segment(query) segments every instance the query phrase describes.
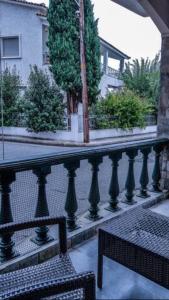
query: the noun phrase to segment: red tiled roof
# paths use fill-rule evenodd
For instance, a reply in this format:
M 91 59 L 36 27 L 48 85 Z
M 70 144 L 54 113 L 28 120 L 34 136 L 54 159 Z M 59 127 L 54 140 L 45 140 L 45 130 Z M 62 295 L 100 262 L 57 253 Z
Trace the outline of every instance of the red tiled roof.
M 43 3 L 35 3 L 30 1 L 22 0 L 11 0 L 9 1 L 16 3 L 14 2 L 28 5 L 30 5 L 38 7 L 47 8 L 45 4 Z

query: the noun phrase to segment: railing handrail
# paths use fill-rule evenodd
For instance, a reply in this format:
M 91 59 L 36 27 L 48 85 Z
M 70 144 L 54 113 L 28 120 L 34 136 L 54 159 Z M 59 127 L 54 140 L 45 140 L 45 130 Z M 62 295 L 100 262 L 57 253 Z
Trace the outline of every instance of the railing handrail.
M 102 156 L 102 157 L 114 152 L 115 153 L 118 151 L 124 152 L 128 150 L 131 150 L 135 148 L 141 148 L 152 147 L 156 145 L 164 145 L 169 143 L 169 139 L 165 138 L 151 138 L 153 139 L 148 139 L 140 141 L 134 141 L 116 144 L 114 145 L 109 145 L 95 146 L 90 148 L 90 146 L 85 149 L 78 149 L 59 152 L 56 153 L 37 156 L 30 156 L 30 158 L 23 159 L 19 159 L 7 160 L 0 163 L 0 172 L 9 171 L 14 171 L 16 172 L 29 170 L 45 165 L 52 165 L 61 164 L 69 161 L 78 160 L 82 160 L 90 158 L 92 156 Z
M 119 77 L 120 73 L 121 74 L 120 70 L 118 70 L 114 68 L 112 68 L 112 67 L 108 65 L 107 68 L 107 72 L 104 72 L 104 65 L 105 64 L 101 63 L 101 70 L 102 70 L 104 74 L 111 76 L 114 76 Z
M 103 217 L 99 213 L 99 204 L 101 200 L 99 188 L 99 167 L 103 162 L 104 156 L 108 156 L 111 170 L 111 178 L 109 188 L 109 205 L 104 208 L 113 213 L 120 209 L 119 205 L 118 207 L 120 190 L 118 176 L 118 170 L 119 162 L 122 158 L 122 153 L 125 153 L 128 159 L 128 166 L 127 177 L 125 183 L 125 193 L 124 197 L 121 201 L 129 205 L 133 205 L 136 203 L 135 198 L 135 160 L 140 150 L 142 161 L 142 166 L 140 174 L 140 189 L 138 197 L 147 198 L 150 196 L 148 192 L 149 177 L 148 162 L 149 156 L 154 150 L 154 166 L 152 174 L 152 192 L 161 193 L 160 181 L 162 177 L 160 161 L 164 147 L 169 144 L 169 139 L 161 138 L 148 139 L 140 141 L 132 141 L 113 145 L 90 147 L 81 149 L 77 149 L 56 153 L 46 155 L 36 156 L 25 159 L 5 161 L 0 164 L 1 203 L 0 216 L 0 223 L 2 225 L 14 222 L 13 211 L 11 200 L 15 201 L 15 197 L 12 193 L 13 189 L 13 183 L 17 181 L 17 188 L 20 186 L 18 181 L 25 174 L 17 174 L 21 176 L 16 176 L 16 172 L 21 172 L 29 170 L 29 176 L 32 176 L 36 182 L 36 189 L 35 198 L 37 198 L 36 207 L 34 214 L 34 218 L 41 218 L 50 216 L 50 212 L 48 202 L 50 185 L 46 186 L 50 183 L 50 174 L 55 174 L 56 170 L 50 167 L 63 163 L 63 168 L 66 169 L 68 180 L 67 185 L 67 189 L 64 208 L 67 216 L 67 227 L 70 232 L 79 228 L 76 215 L 78 208 L 78 200 L 76 190 L 76 173 L 80 166 L 80 161 L 86 159 L 91 166 L 91 183 L 88 198 L 89 206 L 87 218 L 93 222 L 98 220 Z M 6 234 L 1 234 L 0 245 L 0 262 L 5 262 L 21 254 L 15 250 L 15 243 L 13 240 L 13 231 Z M 47 225 L 41 226 L 40 223 L 35 230 L 36 236 L 30 237 L 32 242 L 40 246 L 47 244 L 55 239 L 48 233 L 49 229 Z M 28 182 L 29 193 L 31 193 L 31 186 Z M 55 198 L 57 200 L 57 193 L 55 188 Z M 26 195 L 20 195 L 24 200 Z M 24 186 L 27 187 L 27 179 Z M 17 192 L 17 200 L 19 195 Z M 23 214 L 24 218 L 28 218 Z M 32 205 L 32 200 L 29 205 Z M 21 187 L 21 194 L 23 190 Z M 26 220 L 23 221 L 25 225 Z
M 120 70 L 115 69 L 109 66 L 108 67 L 108 73 L 111 74 L 118 74 L 119 75 L 120 74 Z

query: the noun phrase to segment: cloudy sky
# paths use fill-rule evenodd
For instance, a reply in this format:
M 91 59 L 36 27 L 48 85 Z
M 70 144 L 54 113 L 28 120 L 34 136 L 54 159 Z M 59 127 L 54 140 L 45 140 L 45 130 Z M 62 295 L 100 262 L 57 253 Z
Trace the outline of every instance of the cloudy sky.
M 100 36 L 133 58 L 148 57 L 153 58 L 160 49 L 161 43 L 161 39 L 160 34 L 158 30 L 153 23 L 150 18 L 144 18 L 137 15 L 125 9 L 114 3 L 109 0 L 92 0 L 94 4 L 95 10 L 95 15 L 99 20 L 99 32 Z M 37 2 L 41 3 L 43 1 L 47 6 L 50 0 L 32 0 L 33 2 Z

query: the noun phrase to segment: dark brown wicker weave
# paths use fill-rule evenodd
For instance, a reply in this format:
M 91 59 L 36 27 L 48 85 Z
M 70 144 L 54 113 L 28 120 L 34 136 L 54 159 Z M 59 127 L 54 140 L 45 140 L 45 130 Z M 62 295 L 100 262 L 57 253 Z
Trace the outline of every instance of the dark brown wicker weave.
M 157 283 L 169 289 L 169 218 L 155 213 L 147 209 L 137 208 L 122 215 L 111 221 L 103 228 L 99 230 L 98 264 L 98 287 L 102 289 L 103 261 L 103 255 L 118 262 Z
M 64 217 L 57 218 L 48 218 L 38 219 L 26 223 L 14 224 L 9 224 L 0 226 L 0 234 L 4 233 L 13 232 L 29 228 L 47 225 L 59 224 L 59 230 L 60 254 L 53 259 L 45 263 L 30 267 L 6 274 L 0 275 L 0 299 L 57 299 L 61 300 L 66 299 L 77 300 L 82 299 L 91 300 L 95 299 L 95 275 L 91 272 L 76 274 L 75 270 L 72 265 L 71 261 L 67 252 L 66 225 L 66 221 Z

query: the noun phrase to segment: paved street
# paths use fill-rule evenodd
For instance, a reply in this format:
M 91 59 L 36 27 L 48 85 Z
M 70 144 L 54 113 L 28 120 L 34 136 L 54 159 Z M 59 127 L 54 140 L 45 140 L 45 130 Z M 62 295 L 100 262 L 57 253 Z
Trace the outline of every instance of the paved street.
M 66 151 L 72 149 L 77 149 L 77 147 L 71 147 L 51 146 L 42 145 L 30 144 L 19 143 L 9 142 L 5 142 L 4 145 L 5 160 L 12 159 L 17 159 L 27 158 L 31 156 L 34 156 L 58 152 L 62 151 Z M 0 163 L 3 159 L 3 146 L 1 140 L 0 143 Z
M 16 180 L 12 185 L 11 202 L 13 215 L 15 220 L 24 220 L 33 216 L 35 211 L 37 200 L 37 177 L 30 171 L 26 172 L 17 173 Z M 50 215 L 56 215 L 63 214 L 67 188 L 67 172 L 61 164 L 57 166 L 53 166 L 51 174 L 47 178 L 47 184 L 46 189 Z M 81 161 L 81 165 L 77 172 L 76 183 L 76 187 L 78 206 L 78 210 L 77 214 L 81 214 L 89 209 L 88 197 L 91 181 L 91 167 L 86 160 Z M 6 143 L 5 146 L 6 153 L 5 158 L 12 159 L 29 157 L 33 155 L 52 153 L 58 151 L 66 151 L 70 149 L 66 147 L 54 147 L 38 145 L 10 143 Z M 106 156 L 100 166 L 99 179 L 99 184 L 101 199 L 101 203 L 108 202 L 109 198 L 108 192 L 111 174 L 111 162 Z M 123 154 L 123 158 L 120 162 L 119 167 L 119 176 L 120 190 L 123 191 L 125 186 L 125 182 L 128 169 L 128 158 Z M 136 187 L 139 187 L 139 180 L 142 164 L 141 156 L 139 155 L 136 160 L 135 167 L 135 171 Z M 149 159 L 149 174 L 151 179 L 154 159 L 152 154 Z

